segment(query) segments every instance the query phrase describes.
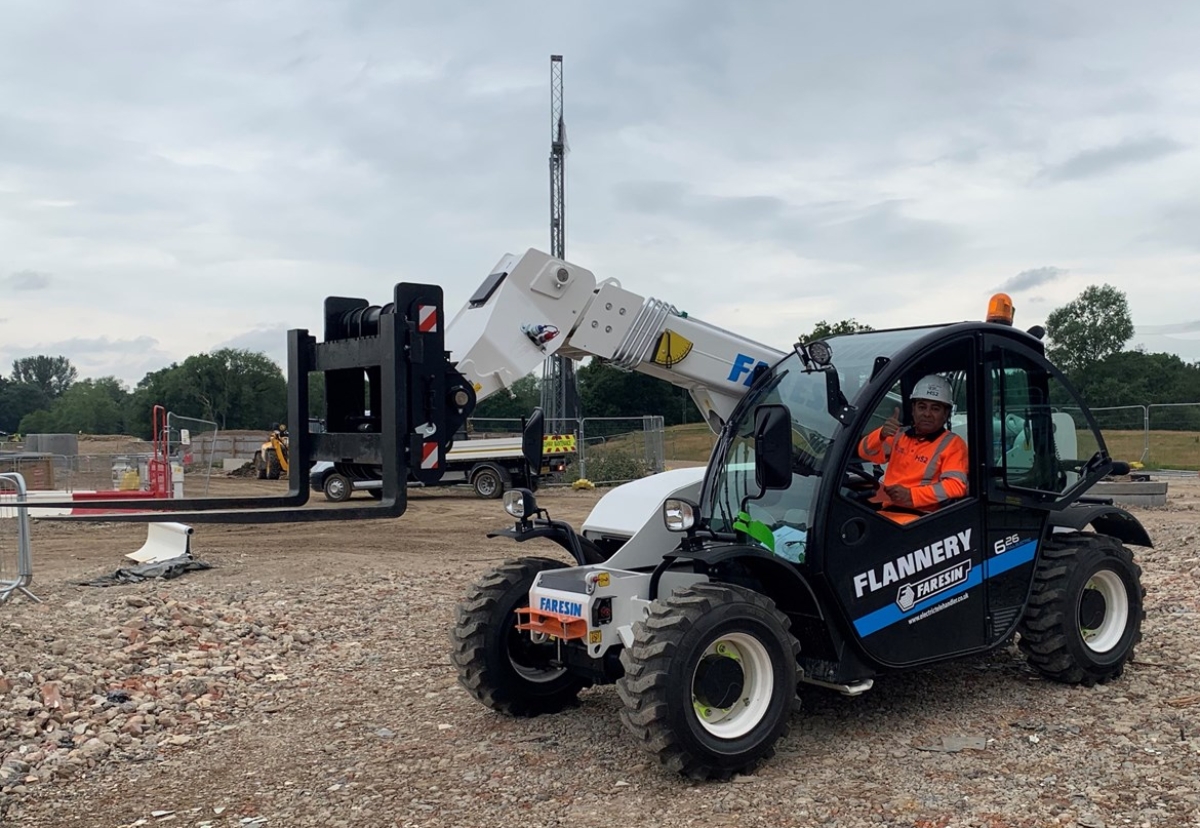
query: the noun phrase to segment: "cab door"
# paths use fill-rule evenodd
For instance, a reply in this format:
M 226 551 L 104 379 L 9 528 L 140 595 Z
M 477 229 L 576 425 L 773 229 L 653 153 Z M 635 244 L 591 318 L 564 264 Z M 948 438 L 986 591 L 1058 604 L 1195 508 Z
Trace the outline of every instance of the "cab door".
M 939 350 L 910 362 L 911 367 L 874 401 L 859 434 L 846 435 L 857 442 L 898 407 L 908 407 L 908 386 L 923 373 L 940 373 L 956 390 L 955 432 L 966 439 L 971 460 L 967 495 L 942 509 L 900 525 L 871 506 L 853 484 L 862 468 L 850 446 L 843 451 L 843 485 L 830 499 L 823 570 L 848 623 L 863 650 L 875 661 L 894 668 L 976 651 L 986 646 L 986 603 L 981 585 L 984 556 L 983 484 L 978 478 L 978 446 L 985 432 L 979 428 L 980 388 L 973 366 L 977 342 L 970 336 L 943 343 Z
M 987 411 L 984 418 L 987 434 L 986 536 L 984 570 L 987 604 L 987 635 L 989 643 L 997 643 L 1011 635 L 1019 620 L 1030 590 L 1038 551 L 1045 538 L 1049 512 L 1069 504 L 1097 480 L 1100 474 L 1088 471 L 1088 459 L 1105 445 L 1090 415 L 1064 377 L 1033 349 L 1005 336 L 989 335 L 984 340 L 984 395 Z

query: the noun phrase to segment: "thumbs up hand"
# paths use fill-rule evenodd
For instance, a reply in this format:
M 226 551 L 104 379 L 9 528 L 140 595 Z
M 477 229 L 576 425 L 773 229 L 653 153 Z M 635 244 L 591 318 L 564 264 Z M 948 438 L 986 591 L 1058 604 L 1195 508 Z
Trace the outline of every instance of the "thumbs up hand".
M 885 422 L 881 428 L 881 439 L 885 440 L 893 436 L 900 429 L 900 409 L 898 406 L 889 418 Z

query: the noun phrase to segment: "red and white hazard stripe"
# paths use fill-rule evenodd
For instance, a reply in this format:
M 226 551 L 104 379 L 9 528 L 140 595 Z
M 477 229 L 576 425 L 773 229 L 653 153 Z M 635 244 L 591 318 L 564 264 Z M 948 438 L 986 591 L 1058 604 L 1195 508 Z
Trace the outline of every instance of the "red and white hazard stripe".
M 431 333 L 437 331 L 437 306 L 425 305 L 418 305 L 418 331 L 421 333 Z
M 438 443 L 434 441 L 428 441 L 423 443 L 422 452 L 421 469 L 438 469 Z

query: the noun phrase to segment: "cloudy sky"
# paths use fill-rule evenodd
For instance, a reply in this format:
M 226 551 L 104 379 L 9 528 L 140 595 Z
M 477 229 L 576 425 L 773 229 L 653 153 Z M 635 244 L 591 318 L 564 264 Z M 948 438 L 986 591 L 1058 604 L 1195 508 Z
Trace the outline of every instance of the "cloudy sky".
M 265 351 L 282 361 L 286 328 L 319 329 L 322 300 L 330 293 L 386 301 L 396 280 L 441 283 L 452 314 L 504 252 L 548 247 L 549 55 L 564 54 L 567 133 L 567 258 L 699 317 L 784 349 L 819 319 L 857 318 L 878 328 L 980 317 L 996 288 L 1013 294 L 1020 326 L 1033 324 L 1092 284 L 1108 282 L 1126 293 L 1144 346 L 1200 360 L 1200 49 L 1200 3 L 866 2 L 651 0 L 622 3 L 147 0 L 42 0 L 7 5 L 0 34 L 0 374 L 18 356 L 67 355 L 85 377 L 117 376 L 129 383 L 188 355 L 230 345 Z

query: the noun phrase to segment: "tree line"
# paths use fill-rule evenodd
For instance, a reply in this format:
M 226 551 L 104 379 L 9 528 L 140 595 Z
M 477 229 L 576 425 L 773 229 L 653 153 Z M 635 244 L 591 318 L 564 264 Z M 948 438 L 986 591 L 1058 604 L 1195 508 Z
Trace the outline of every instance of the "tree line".
M 287 398 L 285 378 L 281 368 L 264 354 L 236 349 L 223 349 L 193 356 L 147 375 L 131 390 L 115 376 L 79 380 L 77 370 L 66 357 L 39 355 L 15 360 L 10 377 L 0 376 L 0 431 L 12 433 L 53 433 L 126 434 L 147 438 L 151 437 L 153 405 L 161 405 L 176 414 L 216 422 L 221 429 L 265 429 L 286 419 Z
M 58 432 L 109 433 L 150 437 L 152 406 L 162 405 L 176 414 L 216 422 L 221 429 L 268 429 L 286 419 L 286 379 L 281 368 L 264 354 L 234 348 L 196 355 L 146 375 L 132 390 L 114 376 L 79 380 L 77 370 L 66 357 L 39 355 L 15 360 L 8 378 L 0 374 L 0 431 L 12 433 Z M 1089 286 L 1074 300 L 1050 313 L 1045 324 L 1047 352 L 1091 407 L 1200 402 L 1200 363 L 1189 363 L 1172 354 L 1125 349 L 1135 332 L 1126 295 L 1110 285 Z M 577 370 L 582 412 L 591 417 L 636 417 L 661 414 L 668 425 L 703 421 L 686 391 L 645 375 L 621 370 L 594 358 Z M 476 418 L 521 418 L 541 402 L 540 380 L 532 374 L 515 382 L 509 394 L 499 393 L 478 404 Z M 844 333 L 871 330 L 871 326 L 849 319 L 832 323 L 822 320 L 801 340 L 810 341 Z M 320 416 L 324 393 L 321 376 L 310 377 L 310 416 Z M 1190 415 L 1200 430 L 1199 410 Z

